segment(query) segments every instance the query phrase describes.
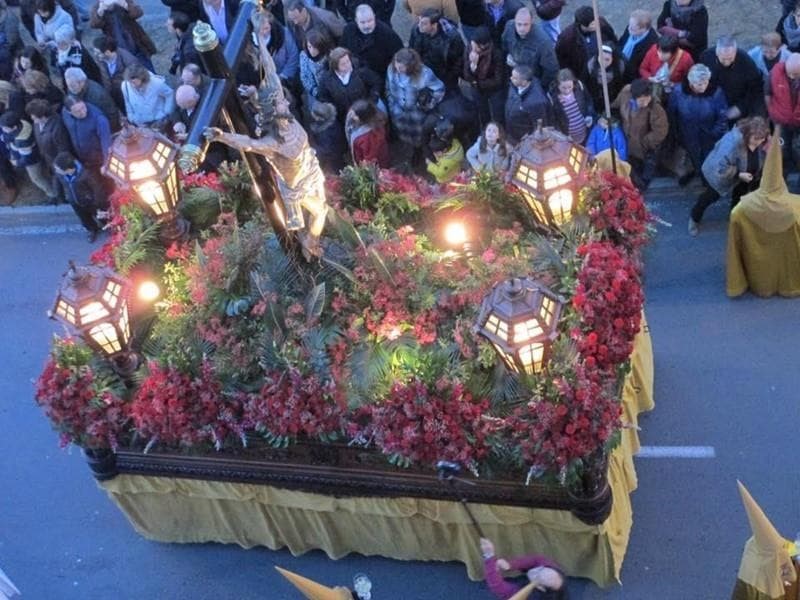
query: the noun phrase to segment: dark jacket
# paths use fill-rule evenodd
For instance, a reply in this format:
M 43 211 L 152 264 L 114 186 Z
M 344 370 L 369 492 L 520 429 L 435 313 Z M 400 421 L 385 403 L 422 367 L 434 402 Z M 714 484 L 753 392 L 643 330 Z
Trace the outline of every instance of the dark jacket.
M 499 16 L 496 20 L 493 11 L 488 7 L 488 2 L 484 4 L 484 23 L 489 29 L 495 44 L 499 47 L 501 46 L 501 40 L 506 28 L 508 22 L 513 21 L 517 10 L 525 5 L 519 0 L 505 0 Z
M 458 11 L 460 23 L 470 27 L 477 27 L 485 24 L 485 15 L 484 0 L 456 0 L 456 7 Z
M 188 64 L 192 63 L 202 67 L 200 56 L 194 45 L 192 33 L 193 22 L 187 30 L 181 34 L 176 43 L 174 52 L 171 58 L 171 65 L 169 71 L 172 75 L 176 74 Z
M 113 74 L 110 73 L 108 64 L 103 60 L 98 60 L 98 67 L 100 71 L 103 86 L 111 95 L 115 102 L 118 109 L 124 110 L 124 99 L 121 92 L 121 86 L 124 80 L 124 73 L 127 67 L 136 64 L 141 64 L 141 61 L 127 50 L 123 48 L 118 47 L 117 52 L 116 68 Z
M 639 68 L 646 54 L 650 47 L 657 43 L 658 39 L 658 34 L 652 27 L 643 39 L 634 46 L 629 59 L 625 59 L 624 83 L 626 84 L 631 82 L 635 79 L 639 78 Z M 630 36 L 627 26 L 619 40 L 618 47 L 618 51 L 621 53 Z
M 228 32 L 230 34 L 239 9 L 239 0 L 224 0 L 225 6 L 225 21 Z M 197 20 L 211 24 L 206 12 L 204 2 L 203 0 L 197 0 L 199 13 Z
M 763 79 L 760 71 L 756 65 L 743 49 L 738 49 L 733 64 L 728 67 L 723 67 L 717 58 L 715 48 L 708 48 L 701 56 L 700 62 L 708 66 L 712 74 L 711 84 L 722 89 L 725 95 L 728 105 L 738 107 L 742 117 L 766 114 L 764 103 L 763 88 Z
M 66 68 L 77 67 L 81 68 L 89 79 L 102 84 L 102 77 L 98 66 L 90 52 L 87 48 L 78 43 L 73 43 L 64 62 L 59 62 L 57 57 L 53 54 L 55 64 L 63 78 Z
M 678 140 L 688 153 L 695 168 L 699 171 L 705 158 L 714 146 L 716 142 L 727 130 L 727 118 L 725 114 L 728 107 L 723 91 L 710 84 L 703 94 L 698 94 L 692 90 L 687 80 L 675 87 L 668 97 L 668 111 L 671 123 L 677 127 Z
M 17 91 L 12 93 L 9 98 L 9 109 L 14 111 L 21 115 L 25 114 L 25 107 L 30 100 L 37 99 L 43 99 L 48 101 L 55 109 L 59 109 L 63 101 L 64 94 L 60 89 L 51 83 L 49 83 L 47 88 L 44 92 L 29 94 L 23 88 Z
M 671 11 L 671 0 L 665 0 L 662 10 L 657 20 L 657 27 L 660 35 L 674 35 L 679 38 L 680 45 L 690 51 L 696 63 L 708 46 L 708 13 L 705 6 L 700 6 L 687 18 L 680 19 L 672 16 Z M 685 31 L 685 35 L 680 34 Z
M 383 79 L 387 69 L 397 51 L 403 48 L 403 42 L 395 31 L 384 22 L 376 21 L 376 27 L 372 33 L 365 35 L 358 28 L 355 23 L 347 23 L 340 41 L 341 46 L 350 50 L 363 66 L 367 67 L 378 77 Z
M 560 68 L 569 68 L 578 79 L 585 80 L 587 73 L 587 66 L 590 55 L 584 36 L 576 22 L 562 30 L 555 45 L 555 52 Z M 613 29 L 607 21 L 600 17 L 601 37 L 604 42 L 610 41 L 616 44 L 617 38 Z M 597 34 L 591 31 L 591 42 L 594 47 Z M 596 51 L 591 53 L 596 54 Z
M 33 131 L 37 146 L 42 158 L 47 165 L 52 165 L 56 155 L 63 151 L 72 152 L 72 144 L 68 133 L 59 114 L 53 114 L 45 123 L 41 128 L 37 124 L 33 123 Z
M 200 20 L 202 12 L 197 0 L 161 0 L 162 4 L 168 7 L 172 11 L 180 11 L 187 15 L 191 21 Z
M 560 16 L 566 3 L 566 0 L 534 0 L 533 4 L 538 17 L 543 20 L 551 20 Z
M 9 160 L 15 166 L 21 168 L 38 164 L 40 161 L 40 156 L 35 141 L 32 124 L 26 120 L 22 120 L 20 125 L 15 131 L 8 133 L 0 130 L 0 138 L 5 146 L 8 153 Z
M 112 131 L 117 131 L 120 126 L 120 113 L 115 102 L 110 94 L 103 86 L 96 82 L 88 79 L 84 88 L 81 93 L 76 95 L 81 99 L 97 107 L 108 120 Z
M 512 84 L 509 89 L 505 107 L 505 127 L 509 140 L 515 144 L 521 140 L 523 136 L 534 131 L 538 121 L 543 120 L 545 125 L 549 125 L 552 121 L 549 101 L 539 82 L 534 79 L 531 84 L 521 95 Z
M 328 10 L 316 6 L 310 7 L 306 6 L 309 16 L 309 20 L 307 26 L 291 23 L 287 24 L 300 52 L 306 49 L 306 34 L 310 29 L 314 28 L 325 34 L 337 46 L 342 35 L 346 24 L 345 21 L 336 14 Z
M 108 121 L 99 109 L 91 104 L 87 104 L 87 116 L 82 119 L 75 119 L 66 108 L 62 109 L 62 119 L 71 141 L 77 157 L 86 167 L 99 168 L 103 164 L 111 145 L 111 133 Z
M 457 86 L 459 77 L 463 70 L 464 43 L 456 26 L 444 19 L 440 20 L 437 33 L 433 36 L 420 33 L 417 27 L 413 27 L 409 42 L 409 48 L 414 49 L 420 56 L 423 63 L 427 65 L 444 84 L 447 90 L 451 90 Z
M 381 82 L 370 70 L 355 65 L 348 84 L 344 85 L 340 78 L 332 70 L 325 71 L 320 79 L 318 99 L 322 102 L 332 103 L 336 108 L 338 121 L 343 125 L 348 111 L 355 101 L 361 99 L 377 100 L 380 92 Z
M 484 52 L 480 53 L 476 71 L 471 71 L 469 58 L 470 48 L 468 47 L 464 50 L 462 78 L 467 82 L 473 85 L 475 89 L 482 93 L 491 93 L 506 87 L 505 68 L 505 64 L 502 53 L 497 47 L 493 45 Z
M 21 48 L 20 33 L 20 23 L 18 18 L 9 8 L 0 11 L 0 79 L 7 81 L 11 80 L 13 71 L 13 59 L 17 52 Z
M 76 171 L 71 176 L 55 174 L 55 178 L 58 188 L 59 196 L 65 199 L 74 206 L 95 210 L 104 207 L 107 203 L 103 182 L 98 172 L 92 169 L 85 169 L 80 163 L 76 161 Z
M 95 3 L 90 10 L 90 27 L 102 30 L 105 35 L 116 40 L 118 47 L 124 48 L 135 55 L 140 54 L 145 57 L 149 57 L 156 53 L 157 49 L 151 38 L 147 34 L 137 20 L 144 14 L 142 8 L 133 0 L 127 0 L 127 10 L 117 5 L 110 10 L 106 10 L 102 15 L 98 14 L 99 2 Z
M 602 75 L 597 57 L 593 56 L 589 61 L 587 67 L 588 72 L 585 83 L 595 109 L 599 112 L 604 112 L 603 108 L 605 104 L 604 99 L 602 83 Z M 622 88 L 626 85 L 625 76 L 626 66 L 623 59 L 619 56 L 615 56 L 613 61 L 610 66 L 606 68 L 606 79 L 609 95 L 609 102 L 613 103 Z
M 517 34 L 514 19 L 507 22 L 502 37 L 502 49 L 505 55 L 510 55 L 516 64 L 526 64 L 534 70 L 534 76 L 540 79 L 543 86 L 548 87 L 555 78 L 559 67 L 556 55 L 554 51 L 551 38 L 545 33 L 540 24 L 535 23 L 528 34 L 523 39 Z
M 345 160 L 349 153 L 348 145 L 343 125 L 334 114 L 328 120 L 318 122 L 313 120 L 308 126 L 309 142 L 316 152 L 321 168 L 328 173 L 338 173 L 345 165 Z
M 335 7 L 338 14 L 349 23 L 354 22 L 356 8 L 362 4 L 366 4 L 372 7 L 377 19 L 386 23 L 389 23 L 394 12 L 396 0 L 335 0 Z

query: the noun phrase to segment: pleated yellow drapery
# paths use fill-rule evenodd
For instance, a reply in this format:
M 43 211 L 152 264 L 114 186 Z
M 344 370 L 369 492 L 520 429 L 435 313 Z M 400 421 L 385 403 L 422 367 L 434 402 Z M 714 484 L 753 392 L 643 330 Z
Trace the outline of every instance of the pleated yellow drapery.
M 405 560 L 463 561 L 472 580 L 483 579 L 483 568 L 476 535 L 463 507 L 457 502 L 413 498 L 337 497 L 274 488 L 269 486 L 148 476 L 121 475 L 100 484 L 140 534 L 155 541 L 184 543 L 203 542 L 235 543 L 245 548 L 264 546 L 274 549 L 286 547 L 296 556 L 312 549 L 322 549 L 334 560 L 353 552 Z M 553 557 L 570 575 L 589 578 L 603 587 L 618 581 L 632 524 L 632 512 L 629 495 L 638 485 L 632 457 L 640 445 L 634 427 L 623 430 L 622 441 L 609 458 L 609 478 L 614 500 L 611 515 L 599 526 L 587 525 L 565 511 L 481 504 L 469 505 L 487 535 L 494 540 L 499 553 L 505 556 L 539 553 Z M 625 381 L 623 419 L 635 426 L 638 413 L 653 408 L 653 357 L 649 332 L 643 321 L 643 329 L 637 337 L 632 358 L 632 371 Z

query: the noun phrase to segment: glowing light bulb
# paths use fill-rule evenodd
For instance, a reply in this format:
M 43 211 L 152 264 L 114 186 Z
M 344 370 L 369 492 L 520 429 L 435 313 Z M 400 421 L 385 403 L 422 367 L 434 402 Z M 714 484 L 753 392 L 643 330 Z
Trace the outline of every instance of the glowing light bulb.
M 155 282 L 148 280 L 143 282 L 139 285 L 137 293 L 140 300 L 147 302 L 154 302 L 160 295 L 160 288 Z
M 447 224 L 444 231 L 444 236 L 447 243 L 452 246 L 461 247 L 467 240 L 467 232 L 465 227 L 462 222 L 455 221 Z

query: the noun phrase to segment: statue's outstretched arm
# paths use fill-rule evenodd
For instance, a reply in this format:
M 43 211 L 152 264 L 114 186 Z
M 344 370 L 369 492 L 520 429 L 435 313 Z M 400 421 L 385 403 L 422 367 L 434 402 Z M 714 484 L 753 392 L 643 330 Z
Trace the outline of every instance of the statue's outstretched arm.
M 221 142 L 241 152 L 254 152 L 268 157 L 273 155 L 275 150 L 274 144 L 269 140 L 265 138 L 259 139 L 254 139 L 246 135 L 226 132 L 216 127 L 209 127 L 204 130 L 204 134 L 210 142 Z

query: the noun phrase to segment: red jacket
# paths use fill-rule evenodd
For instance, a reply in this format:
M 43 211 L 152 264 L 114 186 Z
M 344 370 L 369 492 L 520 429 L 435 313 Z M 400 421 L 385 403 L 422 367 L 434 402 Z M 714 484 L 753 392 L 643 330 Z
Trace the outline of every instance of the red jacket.
M 388 141 L 387 140 L 385 127 L 373 127 L 368 131 L 354 137 L 351 142 L 351 147 L 353 158 L 355 164 L 371 163 L 375 163 L 382 168 L 388 168 L 390 162 Z
M 497 566 L 497 557 L 493 556 L 485 560 L 484 564 L 485 572 L 485 578 L 488 588 L 498 600 L 506 600 L 512 596 L 520 590 L 521 586 L 505 580 Z M 561 571 L 561 568 L 553 561 L 544 556 L 538 555 L 528 555 L 507 559 L 512 571 L 519 571 L 525 574 L 529 569 L 540 566 L 552 568 Z
M 694 63 L 693 59 L 688 51 L 679 48 L 674 54 L 670 62 L 670 81 L 675 84 L 681 83 Z M 639 69 L 639 73 L 640 77 L 647 79 L 655 75 L 661 66 L 662 62 L 658 55 L 658 49 L 657 44 L 653 44 L 648 50 L 643 59 Z
M 785 126 L 796 127 L 800 126 L 800 93 L 792 106 L 791 83 L 786 73 L 784 63 L 778 63 L 771 69 L 769 82 L 771 92 L 768 98 L 768 113 L 773 122 Z

